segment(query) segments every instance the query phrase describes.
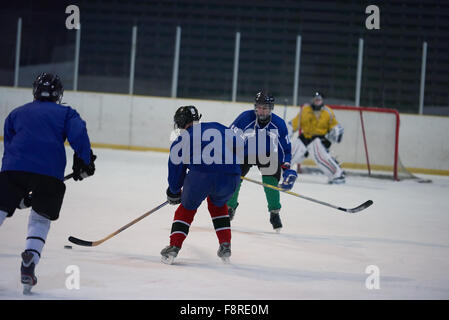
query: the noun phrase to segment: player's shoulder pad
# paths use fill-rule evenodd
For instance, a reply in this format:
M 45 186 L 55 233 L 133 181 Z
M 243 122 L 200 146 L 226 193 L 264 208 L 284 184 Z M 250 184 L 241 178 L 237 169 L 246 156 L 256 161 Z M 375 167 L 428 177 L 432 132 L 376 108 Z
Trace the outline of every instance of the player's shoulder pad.
M 240 125 L 246 125 L 256 119 L 256 116 L 254 110 L 246 110 L 248 111 L 243 111 L 234 121 L 233 123 L 237 123 Z
M 272 113 L 271 116 L 272 116 L 271 121 L 275 123 L 276 124 L 284 122 L 285 124 L 285 122 L 281 117 L 274 113 Z
M 332 117 L 334 113 L 332 108 L 327 105 L 324 105 L 322 109 L 323 111 L 327 111 Z
M 301 107 L 300 112 L 302 113 L 313 112 L 313 109 L 311 105 L 309 104 L 305 104 Z
M 284 129 L 287 130 L 287 125 L 285 121 L 279 116 L 274 113 L 272 113 L 271 121 L 276 127 L 280 129 Z

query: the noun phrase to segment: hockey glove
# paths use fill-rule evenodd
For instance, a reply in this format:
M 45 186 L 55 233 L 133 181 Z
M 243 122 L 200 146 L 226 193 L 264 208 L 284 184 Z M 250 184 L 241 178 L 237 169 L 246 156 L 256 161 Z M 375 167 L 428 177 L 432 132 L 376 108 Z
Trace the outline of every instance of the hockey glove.
M 287 191 L 292 189 L 295 182 L 297 178 L 297 174 L 295 170 L 289 169 L 287 170 L 285 170 L 283 174 L 283 180 L 279 187 Z
M 97 157 L 93 153 L 91 149 L 91 158 L 90 162 L 87 166 L 82 159 L 78 157 L 76 153 L 74 154 L 73 159 L 73 167 L 72 165 L 73 173 L 73 179 L 76 181 L 81 181 L 89 176 L 92 176 L 95 172 L 95 166 L 94 161 L 95 161 Z
M 332 128 L 326 136 L 331 142 L 340 143 L 342 140 L 342 136 L 343 138 L 344 131 L 343 127 L 339 124 Z
M 168 203 L 172 205 L 176 205 L 180 203 L 181 203 L 181 192 L 177 193 L 172 193 L 170 190 L 170 188 L 167 188 L 166 195 L 167 193 L 167 199 Z

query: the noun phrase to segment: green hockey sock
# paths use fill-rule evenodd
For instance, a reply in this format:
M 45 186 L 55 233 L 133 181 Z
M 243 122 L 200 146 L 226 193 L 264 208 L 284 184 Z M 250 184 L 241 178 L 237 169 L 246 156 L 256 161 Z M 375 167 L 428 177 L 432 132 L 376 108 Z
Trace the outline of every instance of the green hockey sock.
M 228 200 L 227 205 L 229 207 L 230 207 L 234 209 L 238 206 L 238 197 L 240 189 L 242 182 L 241 180 L 236 189 L 234 193 L 230 199 Z
M 266 197 L 268 204 L 268 209 L 269 211 L 273 210 L 277 210 L 281 208 L 280 199 L 280 192 L 277 190 L 272 189 L 267 187 L 264 187 L 264 189 Z M 272 176 L 262 176 L 262 182 L 269 185 L 278 186 L 279 181 L 274 177 Z

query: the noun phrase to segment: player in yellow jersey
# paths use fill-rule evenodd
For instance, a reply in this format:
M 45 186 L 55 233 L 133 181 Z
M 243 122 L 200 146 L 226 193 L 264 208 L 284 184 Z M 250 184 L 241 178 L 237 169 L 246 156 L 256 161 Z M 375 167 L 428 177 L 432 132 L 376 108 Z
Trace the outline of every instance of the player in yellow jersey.
M 311 155 L 316 164 L 327 177 L 330 184 L 338 184 L 345 183 L 345 176 L 343 171 L 336 160 L 329 154 L 329 148 L 333 142 L 340 143 L 342 140 L 344 129 L 338 122 L 333 111 L 329 106 L 325 105 L 322 94 L 316 92 L 310 104 L 305 104 L 301 107 L 297 116 L 288 122 L 288 126 L 290 137 L 297 131 L 299 131 L 299 137 L 292 142 L 292 159 L 291 164 L 297 163 L 299 164 L 303 162 L 305 158 Z

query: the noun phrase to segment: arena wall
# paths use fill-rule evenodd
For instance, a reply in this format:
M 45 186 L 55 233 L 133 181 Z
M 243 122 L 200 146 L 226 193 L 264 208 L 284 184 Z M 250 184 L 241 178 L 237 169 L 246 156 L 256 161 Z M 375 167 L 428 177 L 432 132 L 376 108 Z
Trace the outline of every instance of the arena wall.
M 146 150 L 167 151 L 170 145 L 170 134 L 173 128 L 173 114 L 180 105 L 195 105 L 202 115 L 202 121 L 216 121 L 228 125 L 243 111 L 253 108 L 252 103 L 234 103 L 230 102 L 158 97 L 138 96 L 104 93 L 65 91 L 63 101 L 77 110 L 86 122 L 93 146 L 137 150 Z M 412 114 L 400 114 L 399 147 L 399 156 L 404 166 L 412 172 L 418 172 L 449 175 L 449 147 L 446 136 L 449 125 L 449 117 L 410 115 Z M 344 143 L 333 147 L 338 154 L 339 161 L 353 163 L 364 162 L 364 153 L 356 148 L 352 140 L 360 139 L 360 123 L 353 115 L 336 109 L 335 115 L 345 128 Z M 0 87 L 0 123 L 3 127 L 4 120 L 12 109 L 32 100 L 31 89 L 4 87 Z M 380 143 L 369 142 L 371 154 L 381 154 L 390 143 L 389 138 L 393 139 L 390 122 L 381 117 L 370 125 L 369 139 L 379 139 Z M 276 105 L 274 112 L 288 120 L 292 119 L 300 108 Z M 383 166 L 382 159 L 372 165 Z

